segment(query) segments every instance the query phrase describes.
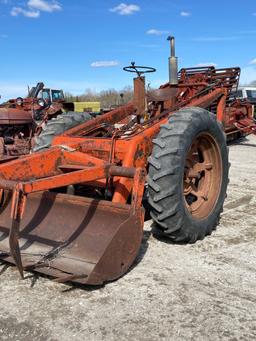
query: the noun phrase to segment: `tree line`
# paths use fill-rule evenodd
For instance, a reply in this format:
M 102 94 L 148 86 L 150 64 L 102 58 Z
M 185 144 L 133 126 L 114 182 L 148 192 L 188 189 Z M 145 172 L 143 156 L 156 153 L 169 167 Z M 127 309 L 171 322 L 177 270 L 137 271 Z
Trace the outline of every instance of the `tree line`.
M 126 87 L 119 91 L 114 89 L 110 89 L 99 92 L 95 92 L 90 89 L 86 89 L 84 93 L 78 96 L 75 96 L 70 93 L 65 93 L 65 98 L 67 101 L 74 102 L 100 102 L 101 104 L 101 108 L 108 108 L 117 106 L 128 103 L 128 102 L 132 100 L 133 96 L 133 88 L 129 86 L 126 86 Z

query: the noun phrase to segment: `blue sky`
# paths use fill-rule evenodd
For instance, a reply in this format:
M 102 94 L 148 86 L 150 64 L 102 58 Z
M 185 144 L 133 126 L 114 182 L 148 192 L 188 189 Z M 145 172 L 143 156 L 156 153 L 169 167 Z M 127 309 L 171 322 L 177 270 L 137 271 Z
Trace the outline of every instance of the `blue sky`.
M 167 60 L 169 53 L 169 46 L 166 40 L 168 34 L 176 36 L 176 48 L 180 67 L 186 67 L 213 63 L 220 67 L 239 66 L 243 69 L 242 82 L 248 83 L 256 79 L 256 0 L 205 1 L 201 0 L 159 0 L 155 1 L 143 0 L 120 1 L 116 0 L 98 1 L 66 0 L 55 1 L 47 0 L 0 0 L 0 92 L 3 100 L 25 94 L 26 85 L 42 81 L 49 86 L 62 88 L 75 94 L 81 94 L 87 87 L 97 91 L 109 88 L 121 88 L 132 83 L 131 75 L 122 71 L 122 67 L 134 61 L 139 64 L 156 67 L 157 72 L 147 77 L 152 86 L 157 86 L 166 81 L 168 77 Z

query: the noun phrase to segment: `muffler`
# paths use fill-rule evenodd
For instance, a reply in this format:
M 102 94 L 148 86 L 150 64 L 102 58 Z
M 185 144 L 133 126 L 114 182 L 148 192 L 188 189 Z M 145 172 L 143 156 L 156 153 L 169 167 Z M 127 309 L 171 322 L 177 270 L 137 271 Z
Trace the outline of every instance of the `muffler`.
M 175 55 L 175 39 L 173 36 L 169 36 L 166 40 L 170 41 L 170 49 L 169 66 L 169 81 L 170 85 L 177 85 L 178 83 L 178 59 Z

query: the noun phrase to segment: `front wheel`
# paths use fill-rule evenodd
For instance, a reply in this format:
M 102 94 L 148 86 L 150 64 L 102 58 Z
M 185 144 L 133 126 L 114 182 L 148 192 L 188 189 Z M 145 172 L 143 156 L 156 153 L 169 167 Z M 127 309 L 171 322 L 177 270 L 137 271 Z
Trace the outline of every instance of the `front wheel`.
M 149 162 L 149 173 L 148 177 L 149 191 L 149 201 L 151 208 L 151 215 L 156 224 L 156 231 L 176 242 L 188 242 L 192 243 L 211 233 L 218 223 L 226 195 L 229 165 L 226 138 L 221 126 L 216 120 L 215 115 L 201 108 L 190 107 L 182 110 L 170 116 L 168 123 L 162 126 L 157 137 L 153 142 L 154 146 Z
M 32 151 L 35 152 L 41 151 L 49 148 L 55 136 L 62 134 L 66 131 L 87 121 L 92 119 L 92 116 L 90 114 L 82 112 L 83 113 L 77 112 L 66 112 L 50 120 L 43 126 L 42 130 L 39 135 L 35 136 L 33 143 Z

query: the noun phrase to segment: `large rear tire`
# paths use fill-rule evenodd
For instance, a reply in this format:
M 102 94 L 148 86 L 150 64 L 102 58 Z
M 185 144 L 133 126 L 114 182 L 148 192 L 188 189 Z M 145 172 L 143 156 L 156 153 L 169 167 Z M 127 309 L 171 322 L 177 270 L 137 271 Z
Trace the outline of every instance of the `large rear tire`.
M 37 152 L 46 149 L 50 147 L 54 137 L 63 133 L 67 130 L 72 128 L 83 123 L 93 118 L 89 113 L 72 112 L 68 112 L 60 115 L 53 119 L 48 121 L 42 129 L 40 135 L 36 136 L 34 140 L 34 144 L 32 150 L 33 152 Z
M 228 153 L 225 135 L 221 126 L 216 120 L 216 116 L 201 108 L 192 107 L 183 109 L 170 116 L 168 123 L 162 126 L 157 137 L 153 142 L 154 146 L 149 162 L 149 173 L 148 177 L 149 193 L 149 203 L 151 207 L 151 215 L 156 224 L 155 231 L 159 234 L 170 238 L 176 242 L 186 242 L 193 243 L 211 233 L 218 223 L 226 195 L 229 165 L 228 160 Z

